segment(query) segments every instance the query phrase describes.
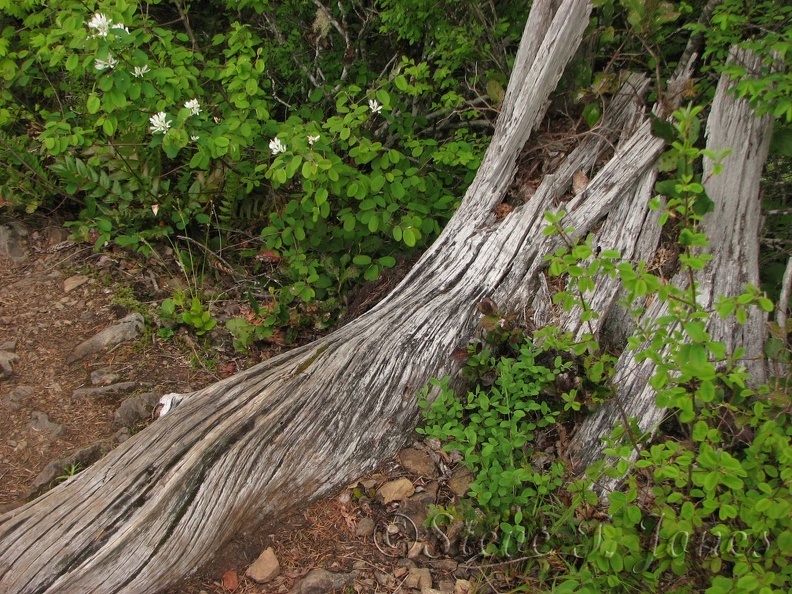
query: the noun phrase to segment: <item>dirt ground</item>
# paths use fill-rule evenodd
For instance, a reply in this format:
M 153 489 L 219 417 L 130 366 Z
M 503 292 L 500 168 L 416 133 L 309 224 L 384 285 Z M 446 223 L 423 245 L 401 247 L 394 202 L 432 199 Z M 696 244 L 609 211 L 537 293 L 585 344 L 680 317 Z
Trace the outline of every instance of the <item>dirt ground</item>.
M 12 375 L 0 381 L 0 513 L 11 510 L 35 495 L 31 485 L 47 464 L 98 442 L 105 453 L 118 442 L 120 428 L 113 415 L 127 393 L 94 398 L 80 397 L 74 391 L 91 386 L 91 373 L 100 370 L 115 374 L 118 382 L 137 382 L 135 392 L 190 392 L 253 364 L 269 353 L 242 356 L 232 349 L 229 335 L 219 331 L 199 345 L 194 336 L 180 331 L 171 340 L 161 340 L 150 312 L 175 290 L 185 288 L 177 266 L 123 252 L 94 252 L 91 246 L 71 243 L 62 224 L 42 219 L 25 219 L 17 242 L 27 257 L 17 262 L 0 256 L 0 351 L 13 352 Z M 270 526 L 252 528 L 218 549 L 215 559 L 189 578 L 166 590 L 168 594 L 204 594 L 234 591 L 244 593 L 288 593 L 310 570 L 321 569 L 356 577 L 338 592 L 411 592 L 405 585 L 409 567 L 416 564 L 378 544 L 372 536 L 359 534 L 357 527 L 363 516 L 387 524 L 389 509 L 366 497 L 359 497 L 360 487 L 352 485 L 345 491 L 285 518 L 277 518 Z M 141 338 L 114 346 L 72 364 L 66 363 L 76 346 L 135 310 L 146 312 L 146 323 Z M 481 582 L 473 568 L 439 556 L 423 561 L 431 569 L 435 587 L 444 580 L 445 592 L 452 592 L 459 577 Z M 245 570 L 265 548 L 272 546 L 281 564 L 281 576 L 262 586 L 245 577 Z M 381 473 L 367 479 L 366 487 L 372 489 L 407 473 L 392 461 Z M 234 310 L 238 303 L 215 301 L 217 312 Z M 154 411 L 132 428 L 132 432 L 142 429 L 155 415 Z M 69 469 L 43 487 L 40 492 L 67 478 Z M 425 480 L 412 476 L 419 494 L 425 489 Z M 359 300 L 372 301 L 370 288 Z

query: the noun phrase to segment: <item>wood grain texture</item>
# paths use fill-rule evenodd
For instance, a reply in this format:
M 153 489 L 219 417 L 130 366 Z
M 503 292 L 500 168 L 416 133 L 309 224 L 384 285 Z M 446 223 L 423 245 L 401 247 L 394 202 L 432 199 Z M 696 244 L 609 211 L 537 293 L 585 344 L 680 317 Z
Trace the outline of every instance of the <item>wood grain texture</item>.
M 458 367 L 449 354 L 476 334 L 479 317 L 475 304 L 488 295 L 503 307 L 518 308 L 579 331 L 574 314 L 563 316 L 552 310 L 544 281 L 544 256 L 558 247 L 558 239 L 542 236 L 544 211 L 558 210 L 577 170 L 589 171 L 607 155 L 611 156 L 594 174 L 585 191 L 565 205 L 568 222 L 579 236 L 596 231 L 604 247 L 615 247 L 636 258 L 650 258 L 659 240 L 654 217 L 644 208 L 653 189 L 655 161 L 664 148 L 651 134 L 639 100 L 647 86 L 645 78 L 633 75 L 606 111 L 603 127 L 581 142 L 554 174 L 547 176 L 531 199 L 500 220 L 492 212 L 504 198 L 515 176 L 517 159 L 586 28 L 591 5 L 585 0 L 538 0 L 533 4 L 496 132 L 476 177 L 458 211 L 437 240 L 395 290 L 372 310 L 322 339 L 269 360 L 190 395 L 182 404 L 83 472 L 34 501 L 0 517 L 0 591 L 5 593 L 120 592 L 154 593 L 195 570 L 242 526 L 249 526 L 326 495 L 394 454 L 406 441 L 419 418 L 415 394 L 431 377 L 457 373 Z M 620 362 L 620 393 L 639 417 L 652 407 L 654 398 L 644 391 L 648 371 L 626 359 Z M 579 460 L 599 455 L 599 440 L 617 421 L 603 408 L 575 439 Z M 603 280 L 595 305 L 605 314 L 612 310 L 619 288 Z M 752 225 L 735 225 L 718 240 L 735 248 L 738 233 L 755 233 Z M 753 221 L 753 215 L 738 209 L 736 216 Z M 763 151 L 755 149 L 750 158 L 759 159 Z M 711 196 L 720 204 L 732 198 Z
M 582 0 L 565 0 L 559 3 L 536 1 L 541 18 L 528 19 L 537 27 L 526 27 L 524 42 L 531 51 L 523 53 L 527 73 L 503 109 L 513 115 L 504 118 L 459 214 L 396 290 L 373 310 L 317 342 L 272 359 L 193 394 L 171 412 L 135 436 L 93 466 L 34 501 L 0 517 L 0 592 L 150 593 L 158 591 L 196 569 L 240 527 L 255 523 L 327 494 L 398 451 L 419 419 L 415 394 L 431 376 L 449 374 L 455 367 L 448 355 L 477 326 L 476 300 L 496 289 L 507 265 L 519 255 L 521 241 L 500 245 L 495 229 L 480 228 L 511 183 L 517 156 L 588 23 L 589 3 Z
M 742 293 L 747 283 L 758 287 L 759 228 L 761 213 L 759 187 L 772 133 L 772 117 L 757 117 L 747 101 L 736 97 L 730 91 L 736 83 L 725 75 L 720 79 L 715 98 L 707 123 L 707 148 L 717 154 L 728 148 L 732 152 L 723 160 L 724 170 L 719 176 L 712 175 L 713 163 L 705 158 L 703 178 L 707 193 L 715 203 L 715 210 L 704 217 L 701 230 L 709 237 L 708 251 L 713 257 L 704 269 L 696 272 L 694 278 L 699 287 L 699 303 L 705 308 L 711 308 L 717 296 L 734 296 Z M 641 431 L 653 434 L 666 413 L 655 405 L 655 391 L 647 385 L 655 366 L 649 360 L 639 363 L 626 351 L 619 359 L 613 381 L 627 418 L 636 418 Z M 724 320 L 715 314 L 710 318 L 707 329 L 713 340 L 723 342 L 731 353 L 739 346 L 745 349 L 745 356 L 741 362 L 750 372 L 752 381 L 761 384 L 766 376 L 766 364 L 762 355 L 765 333 L 765 315 L 753 308 L 745 325 L 739 326 L 732 319 Z M 570 456 L 577 469 L 583 470 L 593 461 L 601 458 L 605 447 L 600 440 L 615 426 L 622 423 L 617 401 L 610 401 L 586 419 L 570 443 Z M 749 72 L 758 73 L 762 62 L 758 56 L 735 50 L 731 57 L 747 67 Z M 657 301 L 648 307 L 642 323 L 647 323 L 667 313 L 667 306 Z M 669 281 L 681 287 L 689 286 L 686 275 L 680 274 Z M 604 481 L 601 485 L 603 492 L 616 488 L 617 481 Z

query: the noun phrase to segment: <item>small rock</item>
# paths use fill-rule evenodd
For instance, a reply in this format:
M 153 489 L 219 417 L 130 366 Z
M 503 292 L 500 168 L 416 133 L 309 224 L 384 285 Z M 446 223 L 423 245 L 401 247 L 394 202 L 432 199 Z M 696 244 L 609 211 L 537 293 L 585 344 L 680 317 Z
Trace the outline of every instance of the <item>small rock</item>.
M 25 262 L 28 254 L 27 243 L 23 238 L 29 234 L 24 226 L 19 223 L 13 222 L 7 225 L 0 225 L 0 257 L 8 258 L 17 263 Z
M 62 432 L 62 425 L 50 421 L 47 414 L 41 411 L 34 411 L 31 416 L 32 419 L 28 425 L 32 429 L 39 432 L 50 434 L 50 439 L 56 439 Z
M 265 583 L 272 580 L 280 574 L 280 566 L 278 560 L 272 547 L 268 547 L 254 562 L 246 571 L 246 576 L 258 583 Z
M 51 461 L 44 468 L 34 480 L 32 486 L 31 495 L 37 492 L 60 475 L 63 474 L 65 469 L 73 465 L 79 465 L 83 468 L 87 468 L 91 464 L 99 459 L 102 453 L 100 444 L 94 444 L 78 450 L 68 457 Z
M 64 292 L 68 294 L 69 293 L 80 286 L 86 283 L 90 279 L 86 276 L 82 275 L 74 275 L 64 280 Z
M 92 398 L 100 398 L 108 396 L 112 396 L 129 393 L 138 388 L 138 383 L 134 381 L 122 382 L 101 387 L 89 388 L 82 388 L 76 389 L 71 396 L 75 399 L 87 397 Z
M 131 432 L 129 427 L 123 427 L 117 431 L 114 435 L 114 440 L 119 444 L 123 443 L 131 437 Z
M 442 580 L 438 585 L 438 589 L 444 594 L 454 594 L 455 587 L 455 583 L 447 580 Z
M 375 523 L 372 519 L 367 517 L 362 517 L 359 521 L 356 527 L 355 535 L 361 537 L 368 537 L 373 535 L 375 530 Z
M 452 475 L 448 481 L 448 488 L 458 497 L 464 497 L 468 491 L 470 486 L 474 479 L 473 473 L 467 468 L 463 466 L 459 466 L 453 471 Z
M 94 386 L 106 386 L 115 383 L 120 379 L 120 375 L 107 368 L 103 368 L 91 372 L 90 377 L 90 383 Z
M 8 379 L 13 373 L 12 363 L 18 360 L 19 356 L 14 353 L 6 351 L 0 351 L 0 379 Z
M 435 562 L 431 563 L 432 566 L 435 570 L 445 572 L 452 573 L 456 570 L 458 566 L 458 562 L 453 559 L 442 559 Z
M 415 490 L 414 486 L 411 480 L 406 478 L 400 478 L 386 483 L 378 490 L 377 495 L 384 505 L 394 501 L 398 501 L 413 494 Z
M 469 594 L 473 591 L 471 582 L 465 579 L 457 579 L 455 583 L 454 590 L 454 594 Z
M 438 470 L 430 455 L 423 451 L 412 448 L 408 448 L 401 451 L 399 455 L 399 459 L 402 466 L 411 474 L 425 477 L 436 478 L 438 475 Z
M 408 573 L 408 568 L 404 567 L 398 567 L 394 569 L 393 573 L 395 577 L 400 578 L 406 574 Z
M 427 568 L 411 568 L 405 578 L 404 585 L 409 588 L 418 588 L 416 589 L 432 588 L 432 579 L 430 570 Z
M 392 585 L 395 581 L 394 576 L 381 572 L 377 571 L 373 574 L 376 580 L 381 586 L 387 587 Z
M 355 577 L 354 574 L 335 574 L 323 569 L 319 569 L 310 572 L 291 590 L 291 594 L 327 594 L 335 590 L 340 590 L 353 582 Z
M 14 352 L 16 349 L 16 340 L 10 340 L 0 344 L 0 351 L 7 351 Z
M 354 562 L 352 566 L 353 570 L 365 570 L 369 569 L 369 565 L 367 562 L 360 560 Z
M 136 312 L 126 316 L 117 323 L 103 330 L 93 337 L 77 346 L 73 352 L 67 359 L 66 363 L 71 364 L 87 356 L 97 353 L 105 347 L 136 339 L 139 335 L 144 325 L 144 319 L 142 315 Z
M 407 555 L 408 559 L 417 560 L 421 555 L 423 551 L 424 547 L 424 543 L 417 541 L 413 542 L 408 551 Z
M 232 570 L 228 570 L 223 574 L 222 579 L 223 588 L 230 591 L 233 591 L 237 589 L 239 585 L 239 580 L 236 572 Z
M 106 255 L 101 255 L 96 263 L 96 267 L 101 269 L 103 268 L 107 268 L 116 264 L 117 262 L 116 260 Z
M 445 594 L 440 590 L 432 588 L 422 588 L 421 590 L 421 594 Z
M 416 493 L 402 501 L 399 511 L 411 519 L 414 525 L 423 529 L 423 525 L 428 516 L 429 507 L 436 503 L 436 496 L 437 490 L 435 487 L 434 491 L 430 490 L 420 493 Z
M 8 396 L 0 400 L 0 404 L 12 410 L 16 410 L 20 408 L 23 400 L 35 394 L 35 391 L 31 386 L 20 385 L 11 390 Z
M 132 427 L 139 421 L 149 416 L 152 410 L 157 406 L 159 398 L 155 393 L 145 393 L 125 399 L 114 414 L 114 419 L 117 425 L 128 427 Z

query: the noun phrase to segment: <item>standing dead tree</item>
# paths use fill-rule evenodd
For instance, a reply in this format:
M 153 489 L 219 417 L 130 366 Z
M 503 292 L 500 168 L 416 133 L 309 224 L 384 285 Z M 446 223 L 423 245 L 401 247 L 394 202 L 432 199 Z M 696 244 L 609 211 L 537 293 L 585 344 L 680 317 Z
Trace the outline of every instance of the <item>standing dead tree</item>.
M 657 247 L 658 229 L 645 207 L 654 179 L 653 167 L 664 146 L 652 136 L 641 105 L 648 82 L 641 76 L 629 76 L 609 107 L 602 123 L 542 183 L 530 200 L 500 220 L 493 211 L 504 200 L 515 176 L 517 158 L 543 114 L 548 99 L 581 40 L 591 11 L 587 0 L 538 0 L 533 4 L 495 134 L 477 176 L 454 218 L 401 284 L 374 309 L 324 338 L 269 360 L 193 394 L 179 406 L 82 473 L 30 503 L 0 517 L 0 589 L 4 592 L 155 592 L 194 570 L 238 529 L 319 498 L 374 467 L 404 444 L 419 417 L 415 393 L 432 377 L 456 372 L 450 353 L 473 337 L 478 323 L 477 302 L 489 296 L 506 309 L 526 308 L 539 324 L 554 321 L 575 329 L 574 317 L 555 319 L 544 282 L 544 256 L 558 247 L 558 239 L 543 237 L 543 212 L 558 209 L 576 171 L 596 171 L 585 191 L 564 205 L 568 213 L 565 223 L 582 236 L 597 229 L 599 240 L 621 250 L 626 257 L 649 258 Z M 573 440 L 581 460 L 599 456 L 599 439 L 615 422 L 604 412 Z M 625 357 L 623 376 L 634 380 L 619 391 L 622 402 L 640 412 L 648 405 L 640 374 Z M 604 281 L 594 304 L 605 315 L 614 305 L 617 289 Z M 735 235 L 754 230 L 734 228 Z

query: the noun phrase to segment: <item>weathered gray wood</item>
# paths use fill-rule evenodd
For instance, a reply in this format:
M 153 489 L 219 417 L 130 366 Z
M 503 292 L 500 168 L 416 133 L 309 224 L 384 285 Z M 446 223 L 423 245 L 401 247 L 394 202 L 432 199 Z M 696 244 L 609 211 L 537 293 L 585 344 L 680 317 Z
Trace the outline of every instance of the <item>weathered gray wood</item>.
M 772 129 L 772 119 L 767 116 L 758 118 L 746 100 L 739 99 L 729 92 L 736 83 L 724 75 L 720 81 L 707 125 L 707 147 L 717 153 L 730 148 L 732 153 L 725 157 L 723 174 L 712 176 L 712 162 L 704 160 L 704 185 L 708 194 L 715 201 L 715 210 L 704 217 L 702 228 L 709 238 L 710 246 L 707 251 L 714 256 L 706 267 L 694 275 L 699 287 L 699 303 L 706 308 L 711 308 L 717 295 L 733 296 L 741 293 L 747 283 L 758 286 L 758 241 L 761 210 L 759 191 L 762 169 L 767 156 Z M 655 405 L 655 392 L 647 384 L 654 371 L 654 365 L 647 361 L 636 363 L 631 353 L 625 352 L 619 359 L 613 383 L 619 399 L 607 403 L 587 418 L 569 445 L 570 458 L 579 470 L 583 470 L 593 461 L 602 457 L 603 449 L 600 439 L 621 421 L 622 415 L 637 419 L 641 431 L 653 434 L 666 412 Z M 760 384 L 765 378 L 765 364 L 761 355 L 764 335 L 764 315 L 753 309 L 745 325 L 738 326 L 715 315 L 709 321 L 708 330 L 714 340 L 725 343 L 729 352 L 740 346 L 747 350 L 742 363 L 749 369 L 753 380 Z M 758 72 L 762 61 L 756 56 L 738 50 L 731 56 L 747 66 L 749 72 Z M 658 301 L 647 309 L 642 323 L 647 323 L 667 313 L 667 307 Z M 680 286 L 689 286 L 685 275 L 679 275 L 670 281 Z M 602 488 L 612 488 L 616 483 L 609 480 Z
M 454 370 L 448 354 L 477 325 L 475 302 L 498 286 L 504 267 L 518 256 L 522 241 L 501 242 L 497 230 L 484 230 L 492 209 L 509 186 L 519 151 L 588 23 L 589 4 L 584 0 L 563 0 L 555 11 L 551 2 L 535 2 L 543 17 L 530 19 L 525 33 L 526 59 L 536 56 L 504 111 L 512 115 L 504 119 L 460 213 L 437 245 L 424 256 L 400 287 L 375 309 L 320 341 L 272 359 L 200 391 L 87 470 L 29 504 L 0 517 L 0 592 L 155 592 L 194 570 L 239 528 L 318 498 L 376 465 L 401 447 L 418 418 L 415 393 L 430 377 Z
M 418 418 L 415 394 L 429 378 L 458 371 L 449 354 L 475 334 L 479 318 L 475 304 L 488 295 L 505 307 L 515 308 L 534 303 L 549 321 L 558 318 L 571 329 L 580 330 L 573 315 L 560 316 L 549 307 L 543 285 L 544 256 L 556 249 L 559 239 L 542 236 L 544 211 L 560 209 L 559 198 L 567 191 L 576 170 L 590 170 L 614 143 L 616 152 L 593 176 L 585 192 L 565 205 L 568 222 L 579 236 L 597 229 L 604 248 L 610 242 L 635 258 L 649 257 L 657 242 L 657 228 L 642 206 L 652 192 L 654 164 L 663 144 L 652 136 L 638 101 L 646 80 L 632 76 L 607 112 L 604 127 L 582 143 L 553 175 L 547 176 L 531 200 L 499 221 L 492 212 L 510 188 L 519 155 L 587 25 L 590 6 L 586 0 L 537 0 L 533 5 L 496 132 L 477 175 L 454 218 L 401 284 L 374 309 L 321 340 L 270 360 L 191 395 L 183 403 L 95 465 L 27 505 L 0 517 L 0 592 L 155 592 L 194 570 L 241 526 L 255 523 L 325 495 L 393 454 L 405 441 Z M 624 358 L 622 399 L 643 406 L 645 377 Z M 575 438 L 583 455 L 596 455 L 600 436 L 609 432 L 618 418 L 599 414 L 595 432 Z M 618 287 L 605 281 L 594 299 L 604 313 L 612 310 Z

